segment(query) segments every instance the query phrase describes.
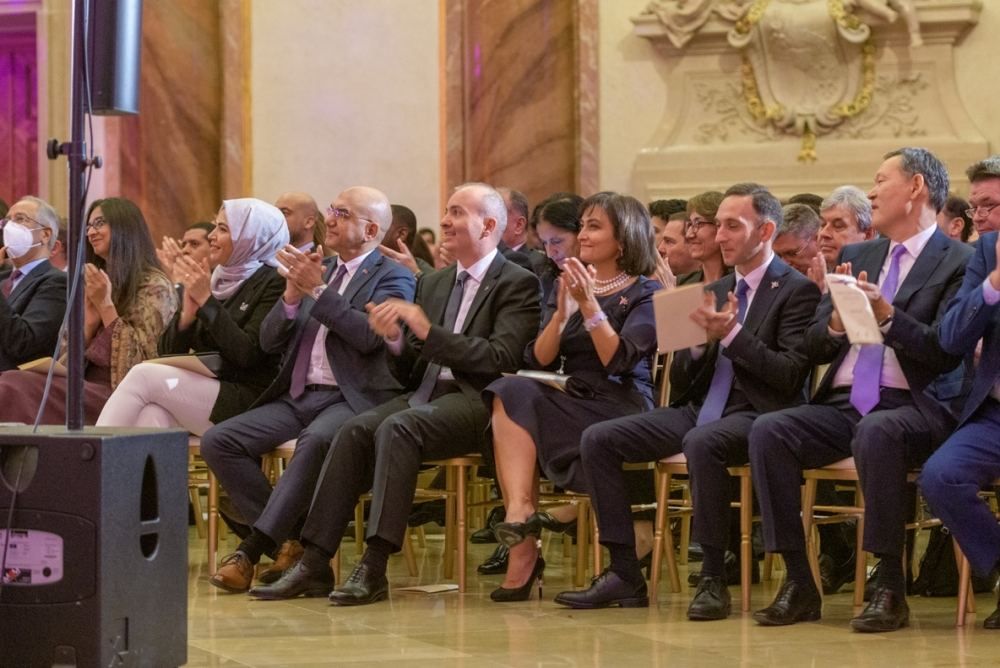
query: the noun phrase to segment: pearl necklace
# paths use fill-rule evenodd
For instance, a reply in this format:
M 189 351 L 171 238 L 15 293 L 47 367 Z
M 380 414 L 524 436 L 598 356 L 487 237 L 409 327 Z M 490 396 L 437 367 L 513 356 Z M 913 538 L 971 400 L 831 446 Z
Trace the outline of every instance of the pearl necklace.
M 620 272 L 619 274 L 610 279 L 604 280 L 594 278 L 594 286 L 593 291 L 595 295 L 603 296 L 615 292 L 624 286 L 632 278 L 626 272 Z

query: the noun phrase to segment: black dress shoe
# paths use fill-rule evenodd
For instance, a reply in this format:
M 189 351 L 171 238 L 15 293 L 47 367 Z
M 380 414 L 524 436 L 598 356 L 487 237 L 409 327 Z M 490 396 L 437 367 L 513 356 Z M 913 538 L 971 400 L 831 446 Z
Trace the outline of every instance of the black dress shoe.
M 531 573 L 528 578 L 522 586 L 514 588 L 499 587 L 490 593 L 490 598 L 495 602 L 517 602 L 529 600 L 533 586 L 537 583 L 538 589 L 539 601 L 542 597 L 542 579 L 545 566 L 545 560 L 539 555 L 537 557 Z
M 771 605 L 754 613 L 753 618 L 762 626 L 780 626 L 793 624 L 802 621 L 816 621 L 821 618 L 822 600 L 812 583 L 804 584 L 794 580 L 786 580 Z
M 727 550 L 725 556 L 725 562 L 726 584 L 732 586 L 740 585 L 740 564 L 735 553 Z M 751 570 L 751 584 L 760 584 L 760 570 L 758 561 L 754 559 Z M 690 571 L 688 578 L 688 584 L 692 586 L 697 586 L 702 578 L 701 571 Z
M 250 596 L 264 600 L 280 600 L 293 598 L 301 596 L 310 597 L 319 597 L 328 595 L 334 586 L 333 574 L 329 568 L 324 568 L 319 571 L 310 570 L 301 560 L 286 570 L 278 580 L 272 584 L 254 586 L 249 592 Z
M 984 621 L 984 628 L 992 630 L 1000 629 L 1000 600 L 998 600 L 997 608 Z
M 687 614 L 688 619 L 694 621 L 702 621 L 726 619 L 731 611 L 731 597 L 727 587 L 721 577 L 702 577 L 688 609 Z
M 878 586 L 872 595 L 871 600 L 859 616 L 851 620 L 850 624 L 855 631 L 869 633 L 887 632 L 897 630 L 908 625 L 909 621 L 909 609 L 904 595 L 883 586 Z
M 474 544 L 488 544 L 497 542 L 494 532 L 494 526 L 505 519 L 505 510 L 503 506 L 497 506 L 492 509 L 487 517 L 486 526 L 474 532 L 470 536 L 470 542 Z
M 836 594 L 844 584 L 854 579 L 856 561 L 854 556 L 845 563 L 838 565 L 832 557 L 826 554 L 820 554 L 819 559 L 819 564 L 820 578 L 824 595 L 829 595 Z
M 562 522 L 558 520 L 546 511 L 536 511 L 527 519 L 525 523 L 533 527 L 536 525 L 549 531 L 559 533 L 565 533 L 576 527 L 577 523 L 576 518 L 567 522 Z
M 354 569 L 345 583 L 332 591 L 329 595 L 329 599 L 332 604 L 340 606 L 365 605 L 379 601 L 388 597 L 388 581 L 385 573 L 374 573 L 365 562 L 361 562 Z
M 555 597 L 554 602 L 576 609 L 593 609 L 617 606 L 624 608 L 648 607 L 649 603 L 646 582 L 640 578 L 637 584 L 630 583 L 608 568 L 592 580 L 591 586 L 587 590 L 562 592 Z
M 477 568 L 478 573 L 485 575 L 505 574 L 507 572 L 509 560 L 509 549 L 505 544 L 500 544 L 490 556 L 481 564 Z

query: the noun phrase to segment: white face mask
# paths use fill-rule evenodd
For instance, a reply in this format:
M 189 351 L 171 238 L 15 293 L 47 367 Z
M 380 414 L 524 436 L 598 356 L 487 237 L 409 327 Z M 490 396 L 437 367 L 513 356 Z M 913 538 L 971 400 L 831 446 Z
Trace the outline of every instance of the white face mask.
M 33 231 L 21 224 L 13 222 L 8 222 L 3 229 L 3 241 L 7 255 L 13 258 L 20 258 L 29 252 L 31 248 L 41 245 L 41 242 L 37 243 L 33 243 Z

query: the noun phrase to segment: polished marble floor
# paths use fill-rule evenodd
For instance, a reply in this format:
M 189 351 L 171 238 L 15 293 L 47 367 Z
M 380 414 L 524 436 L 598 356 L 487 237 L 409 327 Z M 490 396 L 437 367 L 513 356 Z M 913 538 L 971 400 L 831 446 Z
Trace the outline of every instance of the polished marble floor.
M 782 628 L 759 628 L 750 617 L 738 614 L 723 622 L 693 623 L 684 619 L 689 593 L 670 594 L 664 585 L 658 606 L 647 609 L 574 611 L 552 604 L 552 595 L 569 587 L 572 563 L 558 540 L 545 540 L 546 563 L 544 599 L 496 605 L 487 596 L 501 579 L 476 575 L 474 568 L 494 546 L 470 546 L 469 591 L 430 595 L 394 591 L 397 587 L 441 582 L 441 538 L 429 534 L 425 548 L 415 548 L 422 575 L 409 578 L 401 556 L 390 561 L 391 601 L 358 608 L 333 608 L 323 599 L 302 599 L 285 602 L 261 602 L 219 592 L 206 583 L 205 543 L 192 532 L 190 544 L 188 666 L 384 666 L 472 666 L 479 668 L 506 666 L 700 666 L 869 666 L 880 668 L 903 666 L 997 666 L 1000 662 L 1000 632 L 983 630 L 980 621 L 996 605 L 992 594 L 977 596 L 978 614 L 964 630 L 954 627 L 955 598 L 911 598 L 912 627 L 892 634 L 864 635 L 851 632 L 846 624 L 853 614 L 850 592 L 827 597 L 823 621 Z M 754 587 L 754 605 L 761 608 L 770 601 L 776 584 L 767 582 Z M 347 571 L 357 557 L 354 543 L 346 543 Z

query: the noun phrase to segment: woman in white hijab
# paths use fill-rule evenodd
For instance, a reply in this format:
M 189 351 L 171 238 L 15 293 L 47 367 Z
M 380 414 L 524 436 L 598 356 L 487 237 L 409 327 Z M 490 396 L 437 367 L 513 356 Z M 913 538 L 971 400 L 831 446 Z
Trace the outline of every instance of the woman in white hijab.
M 276 374 L 281 355 L 269 355 L 260 349 L 259 332 L 262 322 L 284 291 L 285 282 L 275 269 L 275 253 L 290 242 L 284 215 L 274 205 L 252 198 L 225 200 L 217 215 L 213 232 L 208 237 L 211 249 L 208 259 L 200 263 L 186 256 L 179 258 L 173 274 L 182 290 L 181 307 L 158 341 L 160 355 L 217 352 L 214 378 L 158 360 L 136 365 L 116 388 L 97 421 L 97 426 L 181 427 L 198 436 L 218 422 L 245 411 L 266 388 Z

